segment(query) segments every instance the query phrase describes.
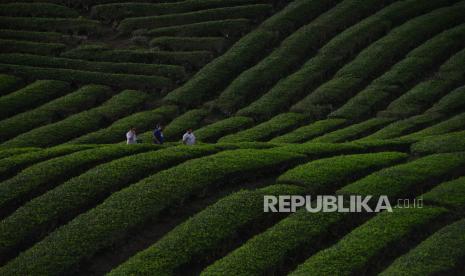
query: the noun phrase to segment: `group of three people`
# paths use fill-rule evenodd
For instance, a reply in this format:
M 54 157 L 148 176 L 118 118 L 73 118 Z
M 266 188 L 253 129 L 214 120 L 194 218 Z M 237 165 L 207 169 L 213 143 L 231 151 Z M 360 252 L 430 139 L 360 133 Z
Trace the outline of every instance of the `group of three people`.
M 164 142 L 163 128 L 159 123 L 155 128 L 152 134 L 152 138 L 154 143 L 157 144 L 163 144 Z M 196 142 L 196 138 L 191 128 L 190 127 L 182 137 L 182 143 L 186 145 L 194 145 Z M 126 134 L 126 140 L 127 144 L 136 144 L 142 141 L 138 141 L 136 133 L 136 129 L 135 127 L 131 127 L 129 131 Z

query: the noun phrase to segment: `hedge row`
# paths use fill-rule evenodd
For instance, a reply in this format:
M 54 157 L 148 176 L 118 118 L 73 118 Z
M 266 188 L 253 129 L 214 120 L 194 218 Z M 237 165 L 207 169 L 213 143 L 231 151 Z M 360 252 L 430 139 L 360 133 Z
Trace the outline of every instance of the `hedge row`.
M 307 141 L 314 137 L 322 135 L 326 133 L 342 126 L 346 124 L 346 120 L 342 119 L 325 119 L 327 120 L 322 120 L 314 122 L 302 127 L 298 128 L 293 131 L 283 135 L 274 138 L 270 140 L 270 142 L 281 143 L 295 143 L 300 142 Z
M 125 33 L 138 29 L 154 28 L 188 24 L 206 21 L 227 19 L 242 18 L 259 19 L 269 14 L 272 8 L 272 5 L 262 4 L 256 4 L 252 5 L 246 5 L 233 7 L 217 8 L 192 12 L 155 16 L 129 18 L 122 20 L 118 27 L 118 31 Z
M 237 42 L 225 53 L 201 69 L 184 85 L 168 94 L 164 99 L 165 102 L 174 103 L 186 108 L 196 106 L 217 95 L 218 91 L 222 91 L 228 83 L 247 68 L 251 66 L 267 53 L 266 49 L 274 48 L 282 39 L 332 6 L 340 0 L 323 1 L 325 2 L 318 1 L 299 0 L 293 1 L 280 11 L 270 17 L 254 30 L 242 38 Z
M 465 165 L 465 153 L 444 153 L 430 155 L 410 162 L 381 170 L 370 175 L 362 179 L 350 184 L 339 190 L 337 193 L 347 195 L 347 194 L 370 195 L 374 197 L 385 195 L 391 198 L 395 198 L 399 196 L 406 196 L 411 195 L 428 188 L 432 185 L 435 179 L 441 179 L 446 178 L 455 173 Z
M 441 229 L 428 238 L 406 254 L 397 259 L 385 270 L 379 274 L 383 276 L 396 275 L 427 275 L 438 274 L 446 275 L 459 274 L 464 271 L 460 267 L 465 255 L 465 237 L 463 229 L 465 228 L 465 220 L 462 219 Z
M 74 38 L 71 36 L 64 35 L 60 33 L 52 32 L 46 32 L 24 31 L 18 30 L 0 29 L 0 36 L 2 39 L 17 40 L 24 40 L 34 42 L 39 42 L 58 43 L 66 41 L 72 41 Z
M 23 274 L 39 274 L 58 275 L 69 271 L 85 259 L 90 258 L 100 250 L 123 238 L 130 230 L 157 216 L 162 211 L 172 205 L 190 197 L 198 191 L 217 185 L 225 185 L 229 183 L 239 183 L 248 177 L 278 169 L 303 158 L 302 155 L 283 152 L 275 149 L 259 150 L 252 150 L 248 149 L 227 151 L 210 156 L 191 160 L 156 174 L 113 194 L 97 207 L 79 216 L 66 225 L 59 228 L 44 239 L 11 261 L 0 269 L 0 274 L 4 275 Z M 208 175 L 204 173 L 205 169 L 209 171 Z
M 91 12 L 91 17 L 111 21 L 117 21 L 126 18 L 158 15 L 187 12 L 231 6 L 256 3 L 262 1 L 252 0 L 187 0 L 183 1 L 170 3 L 115 3 L 93 6 Z
M 461 177 L 447 182 L 442 183 L 426 193 L 419 196 L 425 203 L 438 205 L 457 210 L 460 212 L 464 210 L 465 206 L 465 177 Z
M 445 115 L 456 113 L 463 110 L 465 103 L 465 86 L 462 86 L 455 89 L 443 97 L 436 103 L 424 113 L 439 113 Z
M 159 48 L 163 50 L 183 51 L 185 50 L 190 51 L 203 50 L 215 52 L 219 53 L 226 49 L 228 45 L 228 40 L 223 37 L 176 37 L 165 36 L 161 37 L 156 37 L 150 41 L 150 46 L 153 47 Z
M 265 92 L 279 80 L 297 68 L 304 61 L 311 56 L 328 40 L 333 36 L 347 27 L 357 22 L 362 18 L 371 14 L 383 6 L 387 2 L 392 1 L 381 1 L 377 0 L 363 3 L 359 1 L 346 0 L 341 2 L 331 9 L 318 17 L 307 25 L 303 26 L 281 42 L 280 46 L 264 59 L 254 66 L 243 72 L 221 93 L 217 101 L 218 107 L 225 113 L 231 113 L 236 111 L 258 97 Z
M 207 63 L 213 58 L 213 53 L 206 51 L 185 51 L 181 52 L 146 50 L 112 50 L 107 48 L 91 49 L 83 47 L 77 47 L 61 54 L 62 57 L 88 60 L 93 61 L 120 62 L 143 63 L 155 63 L 168 64 L 183 65 L 186 67 L 200 68 Z
M 225 241 L 229 240 L 242 230 L 247 229 L 248 231 L 259 230 L 266 220 L 272 220 L 274 213 L 263 213 L 263 196 L 268 195 L 276 195 L 284 194 L 289 195 L 303 193 L 302 189 L 289 185 L 275 185 L 252 191 L 243 190 L 223 198 L 214 204 L 208 207 L 172 230 L 161 239 L 151 246 L 135 255 L 108 274 L 111 275 L 149 274 L 164 275 L 175 274 L 182 267 L 197 260 L 207 259 L 226 245 Z
M 4 64 L 0 64 L 0 71 L 6 71 L 23 77 L 23 78 L 46 79 L 55 79 L 77 84 L 99 84 L 112 86 L 120 88 L 152 90 L 155 89 L 169 89 L 172 85 L 172 81 L 166 77 L 156 76 L 149 76 L 126 74 L 117 74 L 87 71 L 56 68 L 48 68 L 18 65 Z
M 194 131 L 197 139 L 204 142 L 216 142 L 220 138 L 228 134 L 236 132 L 241 129 L 245 129 L 252 126 L 255 122 L 250 118 L 246 117 L 234 116 L 205 126 L 198 129 Z
M 397 2 L 387 7 L 374 15 L 347 29 L 334 38 L 318 51 L 316 56 L 307 61 L 299 70 L 278 82 L 274 87 L 249 106 L 239 111 L 239 114 L 249 114 L 255 117 L 267 118 L 290 106 L 326 80 L 336 70 L 358 52 L 371 43 L 383 36 L 390 28 L 401 24 L 410 18 L 442 6 L 447 5 L 447 1 L 431 1 L 426 4 L 423 1 L 415 0 L 405 1 Z M 316 107 L 312 107 L 310 111 L 317 117 L 326 111 L 318 111 Z
M 391 166 L 406 160 L 408 155 L 404 153 L 394 152 L 382 152 L 378 153 L 370 153 L 364 154 L 344 155 L 312 161 L 308 163 L 298 166 L 286 172 L 277 178 L 277 183 L 284 184 L 290 184 L 304 187 L 306 193 L 314 195 L 321 194 L 332 193 L 337 189 L 371 172 L 378 170 L 382 168 Z
M 196 23 L 189 24 L 158 28 L 142 32 L 143 35 L 152 37 L 159 36 L 183 36 L 181 37 L 190 36 L 196 37 L 199 36 L 224 36 L 226 37 L 240 35 L 246 32 L 251 29 L 252 23 L 247 19 L 240 18 L 238 19 L 231 19 L 208 21 Z
M 52 232 L 54 228 L 64 224 L 79 214 L 86 211 L 113 193 L 156 172 L 170 167 L 187 160 L 218 152 L 218 148 L 212 146 L 190 147 L 181 146 L 163 149 L 153 146 L 144 146 L 128 147 L 124 145 L 116 148 L 115 153 L 106 153 L 116 160 L 96 166 L 84 173 L 67 181 L 55 188 L 28 202 L 2 221 L 0 228 L 0 253 L 14 257 L 25 245 L 30 245 Z M 90 162 L 95 162 L 95 156 L 85 156 L 90 154 L 95 155 L 96 150 L 89 153 L 82 152 L 63 158 L 75 163 L 65 164 L 67 168 L 78 167 Z M 48 176 L 41 182 L 50 182 L 55 176 Z M 102 157 L 109 161 L 108 156 L 99 156 L 100 162 Z M 83 155 L 90 160 L 80 160 Z M 102 152 L 106 147 L 101 147 L 98 151 Z M 156 151 L 143 152 L 157 149 Z
M 2 129 L 2 134 L 0 138 L 0 142 L 2 142 L 12 138 L 20 134 L 41 126 L 59 121 L 69 116 L 86 110 L 99 105 L 110 96 L 114 93 L 109 87 L 98 85 L 88 85 L 82 87 L 74 92 L 58 98 L 36 108 L 16 115 L 4 120 L 0 120 L 0 129 Z
M 31 147 L 24 147 L 20 148 L 10 148 L 0 149 L 0 159 L 12 157 L 16 155 L 19 155 L 24 153 L 33 152 L 41 150 L 41 148 Z
M 125 134 L 131 126 L 136 128 L 139 133 L 150 130 L 159 122 L 165 122 L 172 118 L 177 114 L 178 110 L 177 106 L 171 106 L 164 106 L 151 110 L 139 112 L 138 113 L 128 112 L 126 117 L 124 117 L 116 121 L 106 128 L 95 129 L 95 131 L 72 140 L 68 143 L 78 143 L 82 144 L 89 143 L 115 143 L 120 142 L 125 139 Z
M 357 119 L 369 116 L 386 106 L 391 101 L 408 90 L 411 87 L 420 79 L 425 77 L 427 72 L 431 72 L 435 67 L 443 62 L 448 58 L 462 60 L 465 53 L 465 50 L 451 57 L 450 55 L 463 48 L 465 39 L 465 23 L 456 27 L 446 31 L 436 36 L 411 52 L 405 59 L 395 65 L 386 73 L 374 81 L 366 88 L 359 93 L 339 109 L 330 114 L 330 116 Z M 438 78 L 457 78 L 454 74 L 448 77 L 447 73 L 439 74 Z M 445 25 L 441 17 L 440 23 Z M 457 8 L 456 10 L 462 10 Z
M 25 54 L 0 54 L 0 63 L 42 67 L 47 67 L 64 69 L 68 69 L 88 71 L 108 73 L 127 74 L 157 76 L 163 76 L 168 77 L 174 80 L 178 79 L 182 79 L 186 77 L 186 73 L 183 67 L 177 65 L 155 64 L 125 63 L 99 62 L 94 62 L 81 60 L 53 57 Z
M 32 152 L 28 153 L 25 153 L 0 160 L 0 180 L 2 180 L 13 175 L 17 172 L 26 167 L 39 162 L 56 157 L 72 153 L 78 151 L 95 147 L 94 145 L 74 145 L 72 146 L 59 146 Z
M 0 96 L 2 96 L 17 90 L 24 85 L 23 81 L 19 78 L 15 76 L 12 75 L 0 74 Z
M 358 138 L 362 137 L 375 131 L 383 127 L 393 121 L 393 119 L 387 118 L 374 118 L 363 122 L 354 124 L 341 129 L 336 130 L 310 140 L 316 142 L 341 142 L 354 140 Z
M 80 18 L 51 18 L 29 17 L 14 17 L 0 16 L 0 27 L 7 29 L 14 29 L 34 31 L 52 31 L 66 33 L 95 33 L 100 31 L 101 26 L 99 21 L 92 20 Z
M 447 152 L 465 151 L 465 131 L 459 131 L 435 136 L 431 137 L 427 136 L 422 139 L 418 142 L 412 145 L 412 152 L 418 154 L 442 153 Z
M 29 146 L 33 145 L 40 146 L 50 146 L 60 144 L 90 132 L 95 131 L 113 122 L 138 110 L 140 110 L 149 97 L 147 94 L 138 91 L 130 90 L 126 90 L 109 99 L 100 106 L 70 116 L 63 120 L 31 130 L 3 143 L 4 146 Z M 125 131 L 120 131 L 119 135 L 123 136 L 129 128 L 129 125 Z M 97 143 L 100 141 L 92 141 L 90 143 Z
M 61 43 L 46 43 L 40 42 L 22 41 L 6 39 L 0 39 L 0 43 L 2 46 L 0 49 L 0 53 L 12 53 L 16 52 L 27 53 L 42 55 L 55 55 L 57 54 L 66 48 L 66 45 Z
M 460 14 L 464 11 L 465 7 L 462 2 L 462 5 L 456 5 L 435 10 L 427 14 L 417 17 L 394 29 L 388 34 L 365 49 L 351 62 L 347 64 L 337 72 L 332 80 L 319 87 L 293 107 L 293 110 L 308 111 L 312 112 L 313 107 L 325 108 L 324 114 L 343 104 L 354 96 L 370 81 L 376 78 L 397 61 L 404 58 L 409 51 L 421 45 L 432 45 L 432 42 L 423 43 L 435 35 L 462 22 L 463 18 Z M 394 73 L 396 69 L 399 70 L 406 68 L 398 65 L 383 75 L 381 79 L 387 79 L 386 76 L 391 77 L 395 81 L 395 85 L 403 87 L 408 85 L 414 79 L 425 74 L 425 67 L 420 67 L 425 63 L 417 62 L 413 68 L 408 68 L 412 71 L 403 72 L 406 76 L 400 76 Z M 428 58 L 433 62 L 440 62 L 444 55 L 440 48 L 438 52 L 436 48 L 432 53 L 425 53 L 424 58 Z M 377 82 L 375 81 L 372 86 L 376 83 L 385 83 L 378 78 Z M 461 39 L 457 39 L 457 44 L 453 48 L 457 47 Z M 401 64 L 406 64 L 404 60 Z M 361 118 L 353 116 L 351 118 Z
M 419 233 L 424 233 L 425 229 L 431 229 L 433 224 L 439 219 L 447 213 L 447 209 L 432 207 L 418 208 L 395 209 L 394 213 L 386 212 L 381 213 L 355 229 L 334 245 L 324 250 L 319 252 L 308 259 L 289 275 L 307 275 L 311 274 L 322 275 L 349 275 L 365 273 L 369 271 L 375 272 L 389 260 L 380 261 L 380 256 L 392 254 L 396 251 L 396 245 L 401 248 L 400 244 L 408 242 Z
M 9 3 L 7 4 L 0 4 L 0 16 L 8 16 L 31 17 L 40 17 L 63 18 L 69 18 L 78 17 L 79 13 L 76 11 L 67 7 L 51 3 Z
M 220 139 L 219 138 L 219 142 L 234 142 L 257 141 L 263 141 L 268 140 L 276 136 L 287 132 L 299 126 L 308 122 L 308 116 L 296 113 L 282 113 L 267 121 L 248 129 L 243 130 L 236 133 L 225 136 Z
M 465 125 L 465 113 L 461 113 L 435 125 L 429 127 L 419 131 L 402 137 L 402 139 L 410 140 L 411 139 L 416 140 L 421 139 L 428 136 L 445 134 L 450 132 L 462 130 Z
M 23 88 L 7 95 L 0 97 L 0 119 L 3 119 L 26 110 L 40 105 L 58 97 L 65 95 L 69 92 L 70 88 L 69 84 L 61 81 L 47 80 L 38 80 L 31 84 L 30 84 Z

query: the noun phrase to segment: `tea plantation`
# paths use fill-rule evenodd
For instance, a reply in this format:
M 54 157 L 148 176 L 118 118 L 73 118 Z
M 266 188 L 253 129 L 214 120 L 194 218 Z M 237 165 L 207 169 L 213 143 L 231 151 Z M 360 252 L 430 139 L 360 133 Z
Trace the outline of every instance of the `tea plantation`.
M 71 275 L 448 275 L 465 275 L 465 0 L 55 0 L 0 0 L 0 276 Z M 390 203 L 422 201 L 420 208 L 393 206 L 393 212 L 307 212 L 304 207 L 289 213 L 264 212 L 264 197 L 272 195 L 321 195 L 389 197 Z M 157 124 L 163 125 L 165 144 L 154 144 L 151 133 Z M 194 146 L 182 145 L 181 138 L 190 127 L 198 140 Z M 126 145 L 126 131 L 136 127 L 138 143 Z

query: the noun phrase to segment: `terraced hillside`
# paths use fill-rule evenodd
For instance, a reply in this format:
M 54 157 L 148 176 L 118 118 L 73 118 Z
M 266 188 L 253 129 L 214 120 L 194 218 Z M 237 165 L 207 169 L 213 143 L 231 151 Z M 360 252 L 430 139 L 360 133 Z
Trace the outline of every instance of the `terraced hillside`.
M 0 0 L 0 275 L 398 275 L 464 275 L 465 269 L 465 52 L 465 0 L 304 0 L 282 1 L 252 0 L 138 0 L 131 2 L 120 0 L 28 0 L 18 1 Z M 265 195 L 324 195 L 388 197 L 391 201 L 422 199 L 423 208 L 394 208 L 393 212 L 368 213 L 308 212 L 303 208 L 290 213 L 263 212 Z M 198 141 L 195 146 L 183 146 L 180 139 L 188 127 L 193 129 Z M 152 144 L 153 127 L 163 124 L 166 144 Z M 125 134 L 132 127 L 137 128 L 139 144 L 125 145 Z

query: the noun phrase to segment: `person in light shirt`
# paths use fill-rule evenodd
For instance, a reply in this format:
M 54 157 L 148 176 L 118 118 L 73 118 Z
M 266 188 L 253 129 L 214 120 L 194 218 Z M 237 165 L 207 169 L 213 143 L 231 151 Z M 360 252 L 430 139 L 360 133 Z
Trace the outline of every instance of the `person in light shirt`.
M 131 144 L 136 144 L 137 142 L 136 129 L 133 127 L 131 127 L 129 131 L 126 134 L 127 143 L 128 145 Z
M 196 142 L 196 138 L 190 127 L 184 135 L 183 134 L 182 140 L 183 144 L 188 145 L 194 145 Z

